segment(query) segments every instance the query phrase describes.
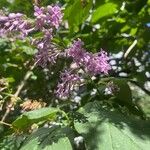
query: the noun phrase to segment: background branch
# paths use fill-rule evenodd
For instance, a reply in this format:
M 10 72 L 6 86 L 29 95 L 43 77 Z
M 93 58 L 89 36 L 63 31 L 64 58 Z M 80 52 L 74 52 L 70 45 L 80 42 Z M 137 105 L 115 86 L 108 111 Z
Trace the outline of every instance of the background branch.
M 13 108 L 16 103 L 17 99 L 19 95 L 26 83 L 29 78 L 32 74 L 32 70 L 35 68 L 36 64 L 36 63 L 32 66 L 31 66 L 29 70 L 25 75 L 23 79 L 18 86 L 18 87 L 14 95 L 11 97 L 10 101 L 7 106 L 6 111 L 1 120 L 1 122 L 5 121 L 6 118 L 9 114 Z

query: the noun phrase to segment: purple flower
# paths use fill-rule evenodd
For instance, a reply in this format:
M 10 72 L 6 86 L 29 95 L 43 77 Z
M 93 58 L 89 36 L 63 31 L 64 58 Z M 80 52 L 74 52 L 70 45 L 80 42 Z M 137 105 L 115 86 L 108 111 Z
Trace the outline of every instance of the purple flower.
M 63 15 L 61 11 L 61 8 L 57 5 L 53 6 L 47 6 L 47 9 L 50 16 L 50 19 L 49 17 L 52 26 L 54 26 L 57 30 L 59 26 L 62 21 Z
M 70 72 L 72 71 L 69 71 L 65 70 L 65 72 L 61 74 L 61 82 L 58 84 L 57 89 L 55 93 L 56 93 L 57 97 L 61 98 L 68 97 L 71 93 L 76 85 L 80 83 L 80 77 L 76 74 Z
M 82 61 L 83 61 L 84 56 L 85 54 L 85 50 L 81 47 L 85 44 L 79 39 L 78 40 L 73 42 L 73 43 L 69 49 L 67 49 L 67 52 L 68 56 L 72 57 L 74 61 L 78 64 Z
M 79 38 L 78 40 L 73 42 L 73 43 L 69 49 L 67 49 L 67 52 L 68 56 L 72 57 L 73 61 L 79 66 L 81 67 L 86 71 L 93 75 L 101 74 L 102 73 L 107 74 L 108 72 L 111 68 L 108 62 L 109 58 L 107 55 L 107 53 L 105 51 L 101 50 L 101 52 L 94 54 L 87 52 L 82 48 L 84 44 Z
M 19 33 L 19 37 L 22 37 L 20 38 L 27 36 L 29 32 L 33 31 L 33 27 L 32 29 L 31 26 L 25 19 L 24 21 L 24 15 L 19 13 L 11 13 L 7 16 L 0 16 L 0 35 L 3 36 L 4 34 L 8 34 L 12 32 L 16 32 Z
M 101 52 L 94 54 L 87 54 L 86 58 L 85 56 L 85 60 L 86 60 L 84 65 L 85 65 L 87 71 L 92 74 L 94 75 L 101 74 L 101 73 L 108 74 L 108 72 L 111 68 L 108 62 L 109 58 L 110 57 L 108 57 L 106 52 L 102 50 Z
M 53 37 L 52 35 L 53 31 L 52 29 L 43 29 L 43 31 L 42 31 L 44 34 L 44 39 L 49 42 Z
M 34 15 L 36 18 L 36 26 L 38 29 L 42 29 L 46 22 L 46 18 L 48 18 L 46 16 L 44 7 L 41 7 L 41 8 L 37 6 L 34 6 Z
M 38 47 L 39 51 L 37 53 L 35 57 L 35 61 L 37 65 L 43 67 L 41 68 L 45 68 L 48 64 L 53 64 L 51 65 L 55 64 L 58 57 L 60 53 L 55 46 L 51 43 L 49 43 L 49 45 L 46 44 L 42 42 L 41 41 L 38 45 Z
M 55 27 L 57 30 L 58 28 L 60 25 L 60 24 L 62 21 L 63 13 L 62 15 L 61 8 L 59 6 L 55 5 L 56 6 L 47 6 L 47 8 L 42 7 L 40 8 L 36 6 L 34 8 L 34 15 L 36 18 L 36 26 L 39 30 L 40 29 L 48 27 L 50 28 L 51 27 Z
M 0 16 L 0 23 L 6 22 L 8 19 L 8 17 L 6 16 Z
M 39 8 L 38 6 L 34 6 L 34 16 L 37 17 L 44 14 L 44 7 Z
M 43 38 L 35 40 L 32 43 L 32 45 L 34 45 L 37 47 L 38 51 L 38 52 L 35 57 L 35 61 L 37 65 L 42 67 L 42 68 L 46 67 L 49 63 L 52 64 L 56 63 L 56 60 L 60 53 L 57 48 L 52 42 L 51 44 L 51 39 L 53 38 L 52 33 L 52 29 L 43 29 L 42 31 L 44 34 Z

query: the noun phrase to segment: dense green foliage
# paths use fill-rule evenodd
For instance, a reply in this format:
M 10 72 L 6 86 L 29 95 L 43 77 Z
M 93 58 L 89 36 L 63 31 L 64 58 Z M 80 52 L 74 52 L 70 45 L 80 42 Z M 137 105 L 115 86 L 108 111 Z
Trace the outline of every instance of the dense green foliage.
M 0 122 L 0 150 L 26 150 L 30 149 L 39 150 L 60 150 L 82 149 L 93 150 L 107 150 L 111 149 L 118 150 L 122 149 L 125 150 L 150 150 L 150 28 L 147 23 L 150 23 L 150 0 L 59 0 L 42 0 L 40 6 L 46 6 L 50 4 L 59 3 L 63 8 L 64 15 L 62 27 L 58 31 L 57 36 L 53 41 L 62 48 L 66 47 L 74 39 L 81 38 L 85 43 L 85 47 L 90 52 L 95 52 L 101 48 L 105 50 L 109 53 L 112 69 L 108 76 L 103 77 L 97 76 L 96 80 L 88 80 L 86 84 L 79 90 L 81 98 L 80 104 L 75 109 L 71 109 L 75 102 L 70 99 L 66 101 L 61 100 L 55 101 L 56 99 L 53 92 L 59 79 L 59 72 L 68 65 L 64 60 L 59 60 L 58 65 L 51 66 L 47 69 L 42 69 L 39 67 L 33 67 L 34 62 L 33 58 L 37 50 L 31 46 L 28 39 L 25 41 L 13 38 L 9 39 L 5 38 L 0 38 L 0 118 L 3 118 L 9 108 L 11 109 L 5 120 Z M 33 2 L 28 0 L 1 0 L 0 4 L 0 8 L 8 12 L 20 12 L 25 13 L 28 17 L 33 18 Z M 112 95 L 105 95 L 105 90 L 112 81 L 117 88 Z M 77 144 L 74 139 L 79 136 L 83 136 L 84 140 Z M 23 89 L 17 93 L 18 87 L 23 84 Z M 99 92 L 92 94 L 94 88 Z M 13 106 L 10 106 L 10 102 L 13 102 Z

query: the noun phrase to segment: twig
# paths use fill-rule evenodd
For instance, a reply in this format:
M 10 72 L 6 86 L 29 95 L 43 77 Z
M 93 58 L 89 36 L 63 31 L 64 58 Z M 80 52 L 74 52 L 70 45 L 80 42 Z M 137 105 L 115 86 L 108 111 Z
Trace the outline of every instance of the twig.
M 12 125 L 4 122 L 2 121 L 0 121 L 0 124 L 3 124 L 7 126 L 12 127 Z
M 137 39 L 135 39 L 131 46 L 128 48 L 124 55 L 125 60 L 129 54 L 134 47 L 135 47 L 137 43 Z
M 9 114 L 11 110 L 12 110 L 14 106 L 21 91 L 25 85 L 30 76 L 31 76 L 32 72 L 31 71 L 35 68 L 36 64 L 36 63 L 32 66 L 31 67 L 27 73 L 25 74 L 24 78 L 20 83 L 18 86 L 18 87 L 15 93 L 11 98 L 10 102 L 7 107 L 6 111 L 1 120 L 1 122 L 3 122 Z
M 40 1 L 42 0 L 34 0 L 34 4 L 37 6 L 41 5 L 40 4 Z
M 23 88 L 25 86 L 26 82 L 32 74 L 32 72 L 31 72 L 34 68 L 36 64 L 32 65 L 34 66 L 31 66 L 30 70 L 28 71 L 24 77 L 24 78 L 19 85 L 16 92 L 15 92 L 14 96 L 17 97 L 18 97 L 18 96 Z

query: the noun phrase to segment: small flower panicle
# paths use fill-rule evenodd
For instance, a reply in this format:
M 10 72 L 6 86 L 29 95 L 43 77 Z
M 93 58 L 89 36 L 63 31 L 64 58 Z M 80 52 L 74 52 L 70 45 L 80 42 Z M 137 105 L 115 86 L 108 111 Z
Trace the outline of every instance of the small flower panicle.
M 107 55 L 107 53 L 105 51 L 101 50 L 101 52 L 94 54 L 87 55 L 88 58 L 86 59 L 87 61 L 85 63 L 86 70 L 93 75 L 97 75 L 102 73 L 107 74 L 108 74 L 108 72 L 111 68 L 108 62 L 109 58 Z
M 44 68 L 49 64 L 53 65 L 54 64 L 55 64 L 58 57 L 60 53 L 55 46 L 50 43 L 48 48 L 48 44 L 46 47 L 43 43 L 40 43 L 38 49 L 39 47 L 39 50 L 35 56 L 35 60 L 36 64 L 37 65 L 43 68 Z
M 55 5 L 56 6 L 48 6 L 44 8 L 45 7 L 41 7 L 41 8 L 37 6 L 34 7 L 35 12 L 34 15 L 36 18 L 36 28 L 40 30 L 44 35 L 42 39 L 38 40 L 34 43 L 36 43 L 35 45 L 38 49 L 39 50 L 35 57 L 35 60 L 37 65 L 42 67 L 42 68 L 46 67 L 49 63 L 52 64 L 56 63 L 56 60 L 60 53 L 56 47 L 55 48 L 53 44 L 51 41 L 53 37 L 53 30 L 54 28 L 58 29 L 59 26 L 62 21 L 63 13 L 62 15 L 61 9 L 59 6 Z
M 77 41 L 74 41 L 70 48 L 67 50 L 68 56 L 70 56 L 77 65 L 80 65 L 80 67 L 83 67 L 85 71 L 86 71 L 93 75 L 97 75 L 102 73 L 107 74 L 108 74 L 108 72 L 111 68 L 109 62 L 108 64 L 109 57 L 108 57 L 106 52 L 102 50 L 101 51 L 101 52 L 94 54 L 87 52 L 82 48 L 84 44 L 79 38 Z
M 7 16 L 0 16 L 0 31 L 1 35 L 0 36 L 2 36 L 6 34 L 8 34 L 12 32 L 18 32 L 20 33 L 20 37 L 22 37 L 22 38 L 28 35 L 33 29 L 30 24 L 31 23 L 29 23 L 25 20 L 24 19 L 24 15 L 20 13 L 11 13 Z
M 62 21 L 63 15 L 61 11 L 61 9 L 58 5 L 50 6 L 50 5 L 46 7 L 47 8 L 41 7 L 41 8 L 37 6 L 34 7 L 34 12 L 35 10 L 34 16 L 35 16 L 37 20 L 36 21 L 36 27 L 40 29 L 47 27 L 50 27 L 58 29 L 58 28 L 60 25 Z
M 40 31 L 44 32 L 45 29 L 49 29 L 50 30 L 55 28 L 57 30 L 61 23 L 62 22 L 63 14 L 61 11 L 61 9 L 58 5 L 54 5 L 54 6 L 41 7 L 41 8 L 37 6 L 34 6 L 34 15 L 36 19 L 34 24 L 28 21 L 27 22 L 26 16 L 20 13 L 11 13 L 7 16 L 5 15 L 1 15 L 0 13 L 0 36 L 4 36 L 7 34 L 14 32 L 16 32 L 20 34 L 19 37 L 23 38 L 27 36 L 30 32 L 39 30 L 40 28 Z
M 34 6 L 34 15 L 36 18 L 36 26 L 38 29 L 42 29 L 46 22 L 46 18 L 48 18 L 46 16 L 44 7 L 39 8 L 38 6 Z
M 74 61 L 78 64 L 79 62 L 80 64 L 81 60 L 82 62 L 85 54 L 85 50 L 81 47 L 85 44 L 79 39 L 78 40 L 73 42 L 73 43 L 69 49 L 67 49 L 67 52 L 68 56 L 72 57 Z
M 45 10 L 44 7 L 41 7 L 41 8 L 37 6 L 34 6 L 34 16 L 37 17 L 42 16 L 43 15 L 45 11 L 43 10 Z
M 65 72 L 61 73 L 61 77 L 59 78 L 61 78 L 61 82 L 57 85 L 57 89 L 55 93 L 56 93 L 57 97 L 61 98 L 65 98 L 69 96 L 73 90 L 75 86 L 79 84 L 81 80 L 81 79 L 77 74 L 70 72 L 72 71 L 65 70 Z
M 50 21 L 53 27 L 54 26 L 57 30 L 58 28 L 59 27 L 61 22 L 62 22 L 63 15 L 61 11 L 61 8 L 57 5 L 53 6 L 47 6 L 47 11 L 50 15 L 49 19 L 50 17 Z

